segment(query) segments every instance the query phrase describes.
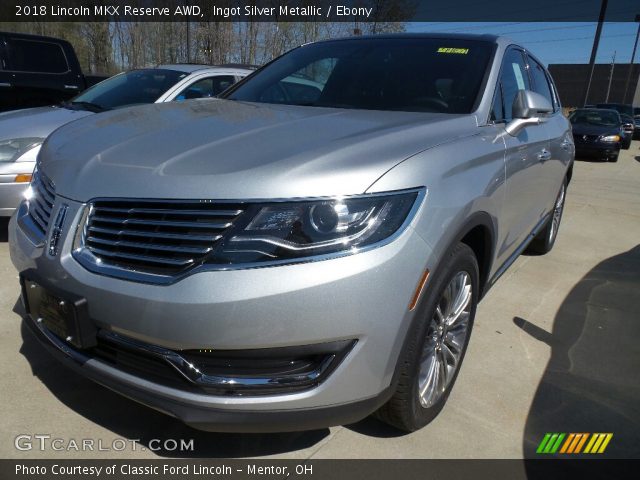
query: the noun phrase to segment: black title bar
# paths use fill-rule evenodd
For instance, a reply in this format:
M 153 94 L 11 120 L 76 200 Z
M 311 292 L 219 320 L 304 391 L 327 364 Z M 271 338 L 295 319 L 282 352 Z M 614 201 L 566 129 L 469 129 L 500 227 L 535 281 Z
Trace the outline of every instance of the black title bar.
M 248 1 L 220 0 L 2 0 L 0 7 L 0 22 L 76 22 L 99 21 L 138 22 L 178 22 L 182 21 L 205 22 L 245 21 L 260 22 L 351 22 L 355 24 L 359 22 L 545 22 L 596 22 L 602 0 L 537 0 L 533 2 L 522 2 L 510 0 L 458 0 L 454 2 L 441 0 L 279 0 L 258 0 Z M 640 5 L 637 0 L 609 0 L 605 21 L 614 22 L 633 22 L 640 11 Z

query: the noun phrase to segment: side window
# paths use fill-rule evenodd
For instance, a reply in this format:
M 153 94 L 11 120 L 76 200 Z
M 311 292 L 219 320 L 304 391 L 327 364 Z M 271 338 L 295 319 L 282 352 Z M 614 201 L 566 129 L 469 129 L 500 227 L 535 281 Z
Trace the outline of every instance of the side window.
M 229 87 L 235 82 L 235 77 L 231 75 L 218 75 L 220 76 L 209 77 L 199 80 L 188 86 L 176 96 L 175 100 L 185 100 L 190 99 L 212 97 L 216 96 Z
M 530 71 L 534 85 L 533 86 L 533 91 L 542 95 L 549 101 L 552 106 L 555 104 L 553 96 L 544 67 L 543 67 L 536 61 L 529 57 L 529 61 Z
M 500 81 L 504 106 L 504 118 L 507 122 L 512 119 L 512 113 L 513 103 L 519 90 L 530 90 L 530 83 L 522 53 L 518 50 L 509 50 L 506 54 L 503 63 Z
M 9 39 L 7 43 L 7 47 L 10 70 L 39 73 L 64 73 L 70 70 L 63 51 L 60 45 L 51 42 L 30 40 L 14 39 Z

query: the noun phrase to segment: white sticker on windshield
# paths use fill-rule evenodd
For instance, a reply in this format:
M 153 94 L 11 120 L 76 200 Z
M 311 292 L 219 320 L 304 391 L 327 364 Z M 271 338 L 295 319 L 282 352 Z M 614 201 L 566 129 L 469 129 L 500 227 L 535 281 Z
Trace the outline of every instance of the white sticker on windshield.
M 525 90 L 525 86 L 524 81 L 522 74 L 522 72 L 518 63 L 512 63 L 512 66 L 519 90 Z

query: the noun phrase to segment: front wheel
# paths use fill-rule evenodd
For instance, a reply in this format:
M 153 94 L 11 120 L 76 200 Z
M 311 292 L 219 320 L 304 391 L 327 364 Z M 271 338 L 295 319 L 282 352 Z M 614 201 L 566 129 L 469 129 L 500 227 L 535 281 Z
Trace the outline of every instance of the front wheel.
M 550 217 L 545 226 L 531 242 L 527 248 L 527 251 L 531 253 L 542 254 L 548 253 L 554 246 L 562 217 L 566 194 L 567 181 L 566 178 L 563 182 L 555 202 L 553 210 Z
M 608 161 L 611 162 L 616 162 L 618 161 L 619 153 L 616 153 L 615 155 L 608 158 Z
M 379 419 L 403 431 L 411 432 L 421 428 L 433 420 L 443 408 L 456 380 L 469 341 L 478 299 L 479 274 L 477 261 L 473 252 L 467 245 L 460 243 L 447 256 L 437 275 L 429 281 L 426 290 L 427 294 L 417 309 L 415 318 L 399 361 L 399 379 L 394 396 L 375 414 Z

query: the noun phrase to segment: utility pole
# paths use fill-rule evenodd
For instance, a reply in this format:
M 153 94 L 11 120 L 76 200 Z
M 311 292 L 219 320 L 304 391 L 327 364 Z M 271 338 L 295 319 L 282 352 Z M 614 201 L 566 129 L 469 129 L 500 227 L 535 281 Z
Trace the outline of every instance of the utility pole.
M 635 16 L 635 20 L 638 24 L 638 27 L 633 49 L 629 67 L 628 75 L 626 80 L 624 93 L 622 101 L 623 103 L 627 103 L 627 95 L 631 77 L 634 67 L 634 63 L 636 51 L 637 50 L 638 40 L 640 36 L 640 14 Z
M 608 103 L 612 80 L 614 72 L 615 64 L 616 52 L 615 50 L 612 59 L 611 66 L 610 70 L 609 79 L 606 96 L 605 101 L 605 103 Z
M 187 62 L 185 63 L 190 63 L 191 61 L 190 48 L 190 20 L 189 16 L 187 16 L 186 23 L 186 52 Z M 186 0 L 185 5 L 185 6 L 189 6 L 189 0 Z
M 589 72 L 587 84 L 584 92 L 582 106 L 584 106 L 587 104 L 589 92 L 592 80 L 594 69 L 596 56 L 606 11 L 608 0 L 602 0 L 601 8 L 600 10 L 598 22 L 591 54 L 589 66 Z

